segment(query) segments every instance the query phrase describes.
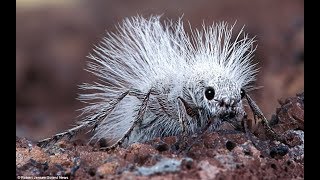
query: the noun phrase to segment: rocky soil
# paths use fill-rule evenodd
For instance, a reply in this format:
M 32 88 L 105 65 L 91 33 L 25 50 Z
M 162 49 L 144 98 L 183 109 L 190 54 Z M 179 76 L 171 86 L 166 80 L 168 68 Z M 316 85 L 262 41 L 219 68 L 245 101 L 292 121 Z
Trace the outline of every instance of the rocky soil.
M 255 130 L 251 129 L 255 135 L 251 137 L 242 132 L 233 130 L 223 130 L 211 133 L 206 133 L 199 139 L 195 136 L 190 137 L 187 144 L 190 149 L 179 149 L 179 138 L 175 137 L 169 137 L 162 139 L 156 139 L 146 143 L 137 143 L 125 148 L 118 148 L 113 151 L 102 151 L 98 149 L 103 143 L 95 145 L 91 145 L 79 140 L 73 141 L 61 141 L 48 148 L 43 148 L 39 147 L 33 142 L 24 138 L 16 137 L 16 177 L 62 178 L 75 179 L 194 179 L 304 179 L 304 92 L 294 97 L 289 98 L 280 101 L 280 105 L 270 122 L 273 129 L 284 138 L 283 142 L 273 140 L 267 136 L 262 125 L 258 122 Z

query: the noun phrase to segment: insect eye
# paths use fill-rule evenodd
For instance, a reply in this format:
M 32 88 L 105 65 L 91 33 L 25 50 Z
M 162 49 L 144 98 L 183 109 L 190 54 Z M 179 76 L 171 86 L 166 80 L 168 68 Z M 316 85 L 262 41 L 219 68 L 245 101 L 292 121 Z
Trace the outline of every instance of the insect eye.
M 207 87 L 209 88 L 206 88 L 205 92 L 205 96 L 208 100 L 212 100 L 214 98 L 215 92 L 213 88 L 211 87 Z
M 240 91 L 241 99 L 243 99 L 245 95 L 245 92 L 242 88 Z

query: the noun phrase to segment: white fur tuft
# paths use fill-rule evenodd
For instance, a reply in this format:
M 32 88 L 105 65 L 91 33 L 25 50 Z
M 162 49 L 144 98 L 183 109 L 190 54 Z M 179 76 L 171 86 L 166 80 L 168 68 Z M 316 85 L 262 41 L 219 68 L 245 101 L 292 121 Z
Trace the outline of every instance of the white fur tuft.
M 181 19 L 175 22 L 171 21 L 160 22 L 160 16 L 152 16 L 146 19 L 140 16 L 126 19 L 117 29 L 117 33 L 108 33 L 99 45 L 95 47 L 94 52 L 89 56 L 90 60 L 87 70 L 98 77 L 100 81 L 89 84 L 83 84 L 80 88 L 95 92 L 80 95 L 79 99 L 90 104 L 82 109 L 84 121 L 93 120 L 99 116 L 105 117 L 98 125 L 93 139 L 107 138 L 111 143 L 120 139 L 131 126 L 137 114 L 137 110 L 141 104 L 141 100 L 133 96 L 126 96 L 109 115 L 104 114 L 109 107 L 111 101 L 117 98 L 122 93 L 135 88 L 141 92 L 146 93 L 152 88 L 158 89 L 164 94 L 165 90 L 169 89 L 164 102 L 170 102 L 181 96 L 184 85 L 204 81 L 215 84 L 217 76 L 229 79 L 237 89 L 230 89 L 231 94 L 240 93 L 240 88 L 248 89 L 255 78 L 257 71 L 255 64 L 251 64 L 252 54 L 255 50 L 253 46 L 254 40 L 249 38 L 242 31 L 235 37 L 235 41 L 231 41 L 233 26 L 229 26 L 224 22 L 207 26 L 203 25 L 201 30 L 191 30 L 191 34 L 186 32 Z M 167 127 L 166 131 L 158 132 L 147 130 L 144 135 L 149 136 L 142 138 L 136 130 L 132 135 L 136 136 L 135 140 L 147 140 L 156 136 L 177 134 L 179 128 L 176 123 L 159 110 L 160 114 L 156 114 L 157 111 L 149 110 L 158 106 L 151 103 L 144 117 L 144 124 L 158 117 L 159 119 L 151 126 Z M 194 104 L 199 101 L 196 95 L 192 96 Z M 172 111 L 176 111 L 176 107 L 171 107 Z M 192 127 L 190 131 L 196 131 Z

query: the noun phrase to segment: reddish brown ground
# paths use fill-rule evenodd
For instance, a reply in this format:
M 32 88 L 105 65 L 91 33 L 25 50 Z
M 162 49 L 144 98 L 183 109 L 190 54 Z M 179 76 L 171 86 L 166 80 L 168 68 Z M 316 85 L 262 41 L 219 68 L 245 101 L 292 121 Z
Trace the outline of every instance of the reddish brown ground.
M 249 138 L 243 132 L 231 131 L 223 131 L 211 133 L 205 133 L 202 138 L 196 140 L 197 136 L 188 138 L 188 147 L 193 144 L 190 150 L 180 150 L 179 142 L 176 137 L 167 137 L 162 140 L 156 139 L 147 143 L 140 143 L 134 144 L 126 148 L 119 148 L 110 152 L 102 151 L 98 150 L 98 146 L 87 145 L 80 141 L 61 141 L 49 148 L 40 148 L 30 141 L 24 138 L 16 138 L 16 175 L 27 177 L 44 177 L 48 176 L 53 177 L 62 176 L 71 177 L 77 179 L 94 179 L 98 178 L 113 179 L 304 179 L 304 95 L 300 94 L 299 96 L 286 99 L 276 113 L 272 121 L 274 130 L 284 138 L 284 142 L 273 141 L 265 135 L 263 127 L 259 125 L 255 132 L 256 136 Z

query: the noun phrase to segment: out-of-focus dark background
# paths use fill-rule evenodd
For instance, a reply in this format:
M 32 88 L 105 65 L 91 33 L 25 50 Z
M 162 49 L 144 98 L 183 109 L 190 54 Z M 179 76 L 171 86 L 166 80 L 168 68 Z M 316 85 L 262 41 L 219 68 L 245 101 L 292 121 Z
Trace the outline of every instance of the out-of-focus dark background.
M 138 0 L 134 1 L 126 0 L 113 1 L 105 0 L 70 0 L 66 1 L 60 0 L 53 1 L 33 0 L 17 0 L 16 15 L 16 135 L 34 140 L 38 140 L 47 137 L 71 127 L 80 113 L 75 110 L 84 106 L 75 99 L 80 92 L 77 85 L 95 79 L 90 74 L 83 70 L 86 66 L 87 56 L 92 50 L 93 45 L 98 43 L 107 31 L 115 30 L 114 26 L 126 17 L 139 14 L 145 16 L 152 14 L 163 14 L 164 18 L 176 19 L 183 15 L 184 19 L 190 21 L 192 27 L 199 27 L 203 22 L 207 24 L 223 20 L 233 23 L 237 20 L 237 25 L 241 26 L 245 24 L 245 30 L 251 37 L 256 36 L 258 47 L 254 58 L 261 68 L 256 85 L 265 87 L 252 93 L 252 95 L 269 120 L 278 105 L 277 100 L 282 97 L 293 96 L 304 89 L 304 0 L 298 0 L 214 0 Z

